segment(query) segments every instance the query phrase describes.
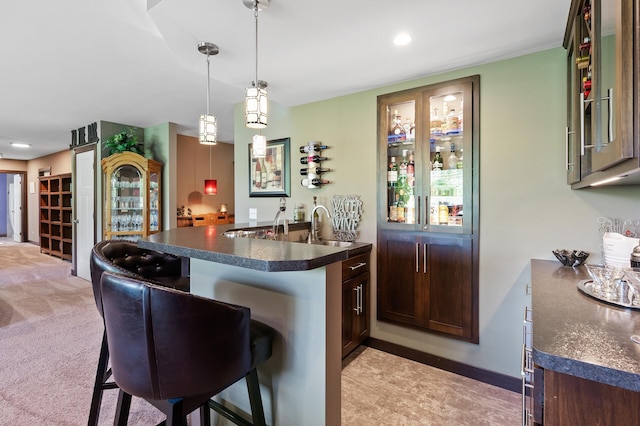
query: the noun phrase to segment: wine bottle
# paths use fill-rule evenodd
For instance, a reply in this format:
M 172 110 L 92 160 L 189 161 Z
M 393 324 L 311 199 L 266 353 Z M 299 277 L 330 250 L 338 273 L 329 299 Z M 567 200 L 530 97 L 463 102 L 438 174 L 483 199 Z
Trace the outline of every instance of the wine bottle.
M 328 149 L 329 148 L 325 145 L 307 145 L 303 146 L 300 146 L 300 153 L 318 152 L 324 149 Z
M 404 194 L 404 190 L 400 189 L 396 204 L 397 214 L 397 222 L 401 222 L 404 223 L 406 219 L 405 216 L 405 209 Z
M 455 153 L 455 144 L 451 142 L 451 147 L 450 154 L 447 161 L 447 168 L 450 169 L 455 169 L 457 168 L 458 158 Z
M 464 165 L 463 160 L 463 149 L 460 149 L 460 156 L 458 159 L 458 163 L 457 161 L 456 168 L 459 169 L 463 169 Z
M 313 168 L 301 168 L 300 170 L 300 174 L 303 175 L 307 175 L 310 173 L 316 174 L 316 175 L 324 173 L 329 172 L 332 170 L 328 168 L 323 168 L 315 167 Z
M 267 188 L 267 167 L 265 163 L 264 164 L 264 159 L 260 158 L 257 160 L 262 163 L 261 166 L 261 188 L 263 189 Z
M 262 184 L 262 180 L 261 163 L 259 157 L 257 160 L 256 158 L 255 175 L 255 185 L 257 188 L 261 188 Z
M 398 169 L 396 163 L 396 158 L 392 156 L 388 167 L 387 176 L 388 186 L 390 187 L 394 187 L 397 185 L 398 173 Z
M 300 160 L 301 164 L 308 164 L 310 161 L 316 163 L 328 160 L 328 158 L 326 157 L 321 157 L 317 155 L 312 155 L 314 156 L 305 157 L 301 157 Z
M 406 205 L 406 209 L 405 220 L 407 224 L 414 224 L 415 222 L 415 198 L 413 194 L 414 193 L 411 193 L 408 198 Z
M 395 195 L 395 200 L 389 207 L 389 219 L 387 219 L 391 222 L 396 222 L 398 221 L 397 210 L 398 212 L 397 207 L 399 199 L 399 195 L 397 192 Z
M 440 153 L 440 146 L 436 147 L 436 153 L 433 160 L 432 164 L 433 170 L 441 170 L 443 166 L 443 161 L 442 157 Z
M 328 184 L 332 182 L 329 181 L 324 179 L 316 178 L 312 178 L 314 179 L 303 179 L 301 180 L 301 184 L 308 187 L 310 185 L 314 186 L 318 186 L 318 187 L 324 184 Z
M 413 151 L 409 151 L 409 160 L 407 166 L 407 178 L 408 184 L 410 187 L 414 187 L 415 183 L 415 164 L 414 155 Z

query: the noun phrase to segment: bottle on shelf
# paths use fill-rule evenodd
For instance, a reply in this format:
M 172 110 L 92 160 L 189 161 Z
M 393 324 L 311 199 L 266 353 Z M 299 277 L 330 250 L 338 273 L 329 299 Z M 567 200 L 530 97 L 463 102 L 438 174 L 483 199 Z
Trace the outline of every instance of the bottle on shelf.
M 395 110 L 391 128 L 389 141 L 402 141 L 406 140 L 406 134 L 401 122 L 401 116 L 399 115 L 397 110 Z
M 446 132 L 450 134 L 454 134 L 458 133 L 460 129 L 459 128 L 458 116 L 455 111 L 455 109 L 451 108 L 448 113 L 446 119 Z
M 415 186 L 415 164 L 414 153 L 413 151 L 409 151 L 409 158 L 407 166 L 407 176 L 408 184 L 411 188 Z
M 433 170 L 441 170 L 443 167 L 443 160 L 440 151 L 441 148 L 438 145 L 436 148 L 436 153 L 433 160 L 432 164 Z
M 415 198 L 413 194 L 414 193 L 410 193 L 406 203 L 406 207 L 405 220 L 407 224 L 414 224 L 415 222 Z
M 325 145 L 306 145 L 304 146 L 300 146 L 299 151 L 300 149 L 300 153 L 318 152 L 325 149 L 329 148 Z
M 330 168 L 326 168 L 315 167 L 311 168 L 301 168 L 300 170 L 300 174 L 303 175 L 307 175 L 311 173 L 314 174 L 318 175 L 324 173 L 329 172 L 332 170 Z
M 432 111 L 430 118 L 430 133 L 433 134 L 440 134 L 441 132 L 442 125 L 442 121 L 439 115 L 438 108 L 433 108 Z
M 309 164 L 307 163 L 312 162 L 316 163 L 328 160 L 328 158 L 327 157 L 323 157 L 316 155 L 312 155 L 314 156 L 302 157 L 300 159 L 301 164 Z
M 411 133 L 412 125 L 412 123 L 409 117 L 406 117 L 405 122 L 403 126 L 404 131 L 406 140 L 411 141 L 409 140 L 414 140 L 414 138 Z
M 456 144 L 452 143 L 451 144 L 450 154 L 447 161 L 447 168 L 450 169 L 455 169 L 457 168 L 458 158 L 455 153 L 455 145 Z
M 301 185 L 306 186 L 316 186 L 318 187 L 324 184 L 327 184 L 332 183 L 328 180 L 327 180 L 319 178 L 313 178 L 311 179 L 302 179 L 301 181 Z
M 462 133 L 463 131 L 463 99 L 461 99 L 460 104 L 460 110 L 458 116 L 458 122 L 459 132 Z
M 456 166 L 457 169 L 463 169 L 463 164 L 464 166 L 463 159 L 463 150 L 461 147 L 460 152 L 460 156 L 458 159 Z
M 444 225 L 448 224 L 449 213 L 449 209 L 447 205 L 441 203 L 439 204 L 438 213 L 438 222 L 440 225 Z
M 388 187 L 394 187 L 397 185 L 398 175 L 398 168 L 396 162 L 396 157 L 392 156 L 390 160 L 390 161 L 387 172 L 387 177 Z
M 399 195 L 397 192 L 395 195 L 395 200 L 389 207 L 389 221 L 392 222 L 397 222 L 398 220 L 398 211 L 397 207 L 399 200 Z
M 406 219 L 405 216 L 405 211 L 404 190 L 400 188 L 399 194 L 397 194 L 396 202 L 397 218 L 397 222 L 399 222 L 404 223 Z

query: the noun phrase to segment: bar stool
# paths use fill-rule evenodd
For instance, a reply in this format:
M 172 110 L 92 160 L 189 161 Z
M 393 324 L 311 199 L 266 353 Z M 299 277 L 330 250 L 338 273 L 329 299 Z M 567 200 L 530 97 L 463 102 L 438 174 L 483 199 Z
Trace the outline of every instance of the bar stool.
M 252 425 L 242 417 L 209 399 L 244 377 L 247 381 L 254 425 L 266 425 L 258 381 L 256 366 L 270 358 L 275 331 L 267 325 L 251 320 L 249 308 L 213 300 L 155 285 L 133 278 L 106 272 L 102 276 L 101 285 L 103 309 L 108 345 L 110 349 L 113 377 L 120 390 L 116 415 L 117 425 L 126 425 L 132 396 L 144 398 L 167 415 L 166 426 L 184 425 L 187 414 L 199 408 L 201 424 L 210 425 L 209 407 L 216 410 L 236 424 Z
M 106 271 L 145 280 L 184 291 L 189 291 L 190 285 L 189 277 L 181 277 L 182 259 L 172 255 L 138 247 L 135 242 L 115 240 L 107 240 L 98 243 L 92 249 L 90 257 L 90 269 L 95 302 L 100 315 L 103 316 L 100 282 L 102 274 Z M 103 335 L 93 391 L 88 422 L 88 426 L 97 426 L 102 397 L 104 390 L 117 388 L 116 384 L 109 380 L 111 376 L 111 371 L 108 367 L 109 353 L 105 331 Z

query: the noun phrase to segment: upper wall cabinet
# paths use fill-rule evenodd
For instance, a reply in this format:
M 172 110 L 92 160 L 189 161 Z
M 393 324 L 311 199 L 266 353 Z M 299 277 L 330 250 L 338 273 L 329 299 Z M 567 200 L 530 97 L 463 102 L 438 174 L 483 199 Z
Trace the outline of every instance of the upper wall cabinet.
M 638 118 L 634 111 L 634 103 L 638 102 L 638 82 L 633 79 L 639 68 L 638 55 L 634 50 L 634 42 L 638 41 L 638 29 L 633 25 L 640 0 L 572 0 L 564 42 L 567 53 L 567 110 L 566 159 L 567 181 L 574 189 L 603 183 L 622 184 L 640 184 L 640 164 L 638 158 L 638 132 L 633 130 L 638 124 Z

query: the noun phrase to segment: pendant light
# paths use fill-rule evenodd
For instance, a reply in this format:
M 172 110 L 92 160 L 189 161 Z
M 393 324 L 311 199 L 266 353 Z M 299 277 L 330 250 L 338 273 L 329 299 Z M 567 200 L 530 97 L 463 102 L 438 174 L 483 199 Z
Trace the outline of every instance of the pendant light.
M 261 134 L 257 134 L 253 136 L 252 154 L 254 158 L 265 158 L 267 149 L 267 141 L 266 136 Z
M 209 175 L 210 179 L 205 179 L 204 186 L 204 194 L 209 195 L 216 195 L 217 193 L 217 180 L 213 179 L 211 179 L 212 161 L 212 149 L 210 144 L 209 149 L 210 153 L 209 151 L 210 156 L 209 161 L 210 172 Z
M 218 46 L 212 43 L 206 42 L 200 42 L 197 47 L 199 52 L 207 55 L 207 106 L 206 114 L 202 114 L 200 117 L 199 126 L 199 143 L 207 145 L 215 145 L 217 142 L 217 121 L 215 116 L 210 114 L 210 69 L 209 56 L 218 54 L 219 50 Z
M 247 128 L 261 129 L 267 127 L 267 115 L 268 101 L 266 88 L 268 83 L 258 79 L 258 12 L 269 6 L 271 0 L 243 0 L 243 4 L 254 11 L 255 23 L 255 79 L 252 83 L 252 86 L 246 89 L 245 110 L 245 124 Z

